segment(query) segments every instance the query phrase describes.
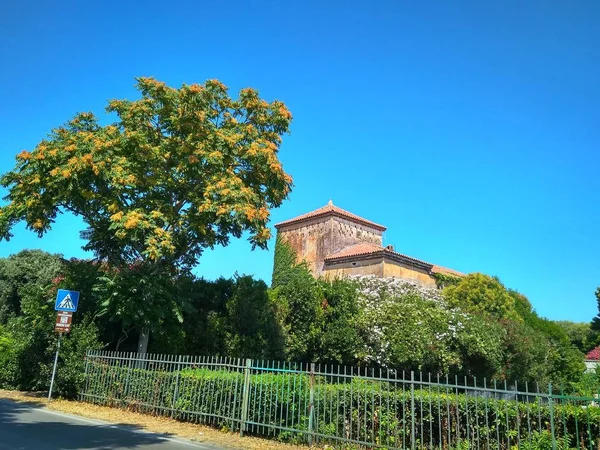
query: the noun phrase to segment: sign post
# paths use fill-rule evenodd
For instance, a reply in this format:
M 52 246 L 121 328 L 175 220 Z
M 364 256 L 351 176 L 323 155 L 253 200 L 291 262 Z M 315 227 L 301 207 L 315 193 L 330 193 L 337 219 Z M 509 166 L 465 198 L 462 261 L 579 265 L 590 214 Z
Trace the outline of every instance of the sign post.
M 58 357 L 61 344 L 62 335 L 71 331 L 72 314 L 77 310 L 79 298 L 79 292 L 64 290 L 62 289 L 58 291 L 55 303 L 55 309 L 57 312 L 55 327 L 55 332 L 59 333 L 58 337 L 57 346 L 49 391 L 48 398 L 49 402 L 51 400 L 53 388 L 57 367 Z
M 56 351 L 53 369 L 49 391 L 48 398 L 49 402 L 51 399 L 56 371 L 59 352 L 60 348 L 62 333 L 60 333 L 58 337 L 57 351 Z

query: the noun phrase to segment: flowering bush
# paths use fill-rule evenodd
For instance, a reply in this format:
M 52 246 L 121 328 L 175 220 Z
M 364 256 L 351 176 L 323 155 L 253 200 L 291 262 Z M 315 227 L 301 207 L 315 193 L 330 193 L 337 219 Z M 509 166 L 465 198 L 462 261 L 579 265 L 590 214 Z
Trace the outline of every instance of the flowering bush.
M 365 344 L 364 363 L 407 369 L 430 371 L 434 373 L 466 373 L 479 376 L 492 376 L 500 366 L 502 354 L 501 348 L 502 336 L 501 328 L 480 316 L 466 314 L 458 308 L 448 306 L 439 290 L 428 288 L 406 280 L 368 276 L 355 276 L 350 279 L 357 285 L 358 300 L 362 315 L 361 322 Z

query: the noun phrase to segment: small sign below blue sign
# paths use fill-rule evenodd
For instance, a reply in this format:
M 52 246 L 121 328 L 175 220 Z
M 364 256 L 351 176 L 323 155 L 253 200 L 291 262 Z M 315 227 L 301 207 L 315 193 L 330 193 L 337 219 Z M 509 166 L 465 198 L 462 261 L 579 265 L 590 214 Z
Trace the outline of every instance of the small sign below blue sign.
M 55 311 L 75 312 L 77 310 L 80 293 L 76 291 L 72 291 L 60 289 L 57 294 L 55 305 Z

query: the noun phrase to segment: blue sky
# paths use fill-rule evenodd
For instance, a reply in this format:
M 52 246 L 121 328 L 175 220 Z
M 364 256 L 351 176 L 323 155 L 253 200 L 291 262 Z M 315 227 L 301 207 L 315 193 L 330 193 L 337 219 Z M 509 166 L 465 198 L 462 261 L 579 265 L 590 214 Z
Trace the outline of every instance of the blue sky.
M 81 110 L 101 114 L 108 98 L 135 98 L 134 76 L 154 76 L 174 86 L 218 77 L 235 93 L 244 86 L 257 87 L 265 98 L 284 100 L 294 115 L 291 135 L 286 137 L 280 154 L 286 170 L 294 177 L 295 187 L 288 201 L 271 215 L 274 223 L 317 208 L 332 198 L 336 205 L 389 227 L 383 241 L 405 254 L 465 272 L 477 271 L 499 276 L 506 285 L 527 295 L 539 313 L 550 318 L 589 321 L 597 312 L 594 291 L 600 284 L 599 194 L 600 88 L 600 3 L 592 1 L 396 2 L 213 1 L 209 2 L 19 2 L 5 2 L 0 9 L 0 172 L 11 169 L 16 153 L 33 147 L 51 129 Z M 196 272 L 208 278 L 245 272 L 270 281 L 273 251 L 253 251 L 245 240 L 205 253 Z M 13 241 L 0 243 L 0 257 L 28 248 L 40 248 L 70 256 L 83 256 L 78 238 L 81 221 L 64 215 L 42 240 L 18 226 Z

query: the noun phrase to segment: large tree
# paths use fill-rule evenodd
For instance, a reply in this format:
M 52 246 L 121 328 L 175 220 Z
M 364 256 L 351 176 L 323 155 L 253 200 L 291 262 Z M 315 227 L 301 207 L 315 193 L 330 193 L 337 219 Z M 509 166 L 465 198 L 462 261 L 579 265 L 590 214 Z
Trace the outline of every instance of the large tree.
M 242 89 L 237 99 L 230 98 L 226 86 L 216 80 L 173 88 L 152 78 L 137 78 L 141 100 L 111 100 L 106 111 L 118 117 L 116 122 L 105 126 L 93 113 L 80 113 L 64 125 L 54 130 L 31 151 L 23 151 L 17 157 L 16 167 L 1 178 L 1 186 L 8 188 L 7 205 L 0 209 L 0 238 L 10 239 L 12 226 L 21 220 L 40 236 L 50 229 L 57 215 L 66 211 L 81 217 L 88 224 L 86 249 L 119 270 L 125 270 L 132 265 L 144 264 L 156 273 L 184 271 L 196 264 L 204 249 L 227 244 L 231 236 L 238 237 L 247 231 L 252 246 L 264 248 L 270 236 L 268 222 L 271 208 L 279 206 L 288 195 L 292 185 L 291 177 L 284 171 L 278 157 L 283 135 L 288 132 L 292 115 L 281 101 L 264 101 L 253 88 Z M 149 328 L 152 316 L 136 315 L 136 321 L 141 330 Z

